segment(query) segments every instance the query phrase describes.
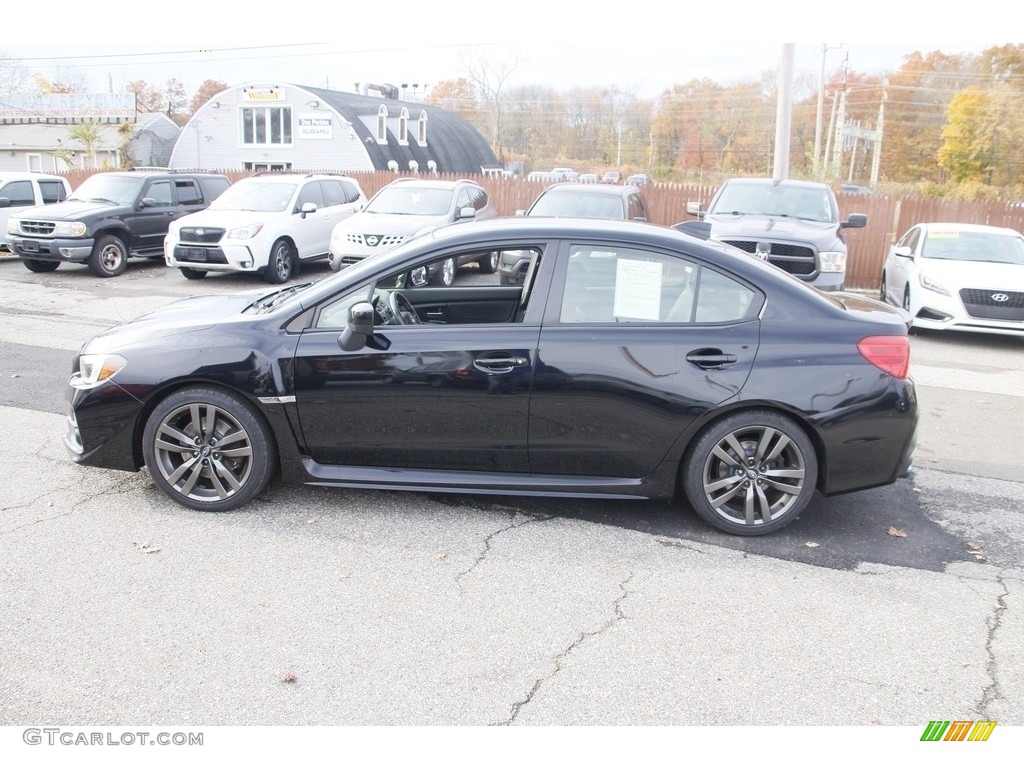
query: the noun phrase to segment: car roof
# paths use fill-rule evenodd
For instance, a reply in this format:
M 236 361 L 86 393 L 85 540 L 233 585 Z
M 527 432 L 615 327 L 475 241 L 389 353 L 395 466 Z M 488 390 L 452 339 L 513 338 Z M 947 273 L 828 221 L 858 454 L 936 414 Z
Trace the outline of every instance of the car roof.
M 44 179 L 52 180 L 55 179 L 65 179 L 65 177 L 55 174 L 37 171 L 6 171 L 0 170 L 0 179 L 5 180 L 9 180 Z
M 755 177 L 737 177 L 726 180 L 722 185 L 731 184 L 770 185 L 786 187 L 819 189 L 824 188 L 831 189 L 830 185 L 820 182 L 792 179 L 787 179 L 777 180 L 769 178 Z
M 1007 235 L 1011 235 L 1022 237 L 1022 233 L 1011 228 L 987 225 L 968 223 L 946 222 L 924 222 L 916 225 L 924 228 L 926 232 L 932 230 L 958 231 Z
M 478 183 L 468 179 L 449 180 L 439 179 L 428 179 L 413 177 L 401 177 L 385 185 L 388 187 L 396 185 L 409 186 L 417 186 L 437 189 L 441 188 L 446 189 L 453 189 L 459 186 L 465 185 L 480 186 Z
M 637 189 L 631 185 L 624 185 L 593 183 L 584 185 L 574 182 L 558 182 L 545 188 L 541 194 L 567 192 L 587 195 L 600 194 L 620 196 L 627 190 Z

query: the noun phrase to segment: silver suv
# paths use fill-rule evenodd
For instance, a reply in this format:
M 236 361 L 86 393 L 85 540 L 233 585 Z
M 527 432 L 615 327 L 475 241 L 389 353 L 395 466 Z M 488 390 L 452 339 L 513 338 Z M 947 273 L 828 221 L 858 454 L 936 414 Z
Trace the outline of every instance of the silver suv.
M 409 177 L 398 179 L 379 190 L 370 200 L 362 211 L 335 226 L 330 241 L 329 263 L 335 271 L 398 245 L 419 233 L 457 222 L 494 218 L 497 214 L 485 189 L 475 182 L 464 179 L 450 181 Z M 493 273 L 497 268 L 498 253 L 467 255 L 458 265 L 452 258 L 431 267 L 430 282 L 435 285 L 449 286 L 453 283 L 458 266 L 475 261 L 484 273 Z

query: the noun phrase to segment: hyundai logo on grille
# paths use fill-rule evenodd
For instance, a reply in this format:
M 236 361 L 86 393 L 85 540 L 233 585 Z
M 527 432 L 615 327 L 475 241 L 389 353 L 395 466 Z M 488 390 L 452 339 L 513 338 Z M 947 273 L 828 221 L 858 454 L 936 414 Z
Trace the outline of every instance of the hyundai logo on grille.
M 990 295 L 993 301 L 1001 303 L 1009 300 L 1009 295 L 1004 293 L 994 293 Z
M 379 237 L 370 235 L 366 239 L 367 245 L 372 246 L 376 246 L 379 241 Z

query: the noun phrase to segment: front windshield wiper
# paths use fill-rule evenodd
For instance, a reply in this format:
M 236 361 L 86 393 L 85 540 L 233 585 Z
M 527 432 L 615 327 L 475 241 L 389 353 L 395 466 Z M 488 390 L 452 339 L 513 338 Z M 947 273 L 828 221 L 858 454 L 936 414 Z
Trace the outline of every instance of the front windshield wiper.
M 262 310 L 269 309 L 284 298 L 313 285 L 312 281 L 305 283 L 287 286 L 260 297 L 246 307 L 244 311 L 251 309 Z

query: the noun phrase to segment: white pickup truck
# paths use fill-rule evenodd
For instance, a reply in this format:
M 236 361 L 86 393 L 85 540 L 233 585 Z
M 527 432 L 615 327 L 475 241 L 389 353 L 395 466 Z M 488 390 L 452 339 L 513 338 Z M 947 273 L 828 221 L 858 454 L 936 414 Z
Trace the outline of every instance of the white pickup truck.
M 0 253 L 13 253 L 7 241 L 7 222 L 11 215 L 32 207 L 64 201 L 71 193 L 71 185 L 65 177 L 34 172 L 17 172 L 0 170 Z

